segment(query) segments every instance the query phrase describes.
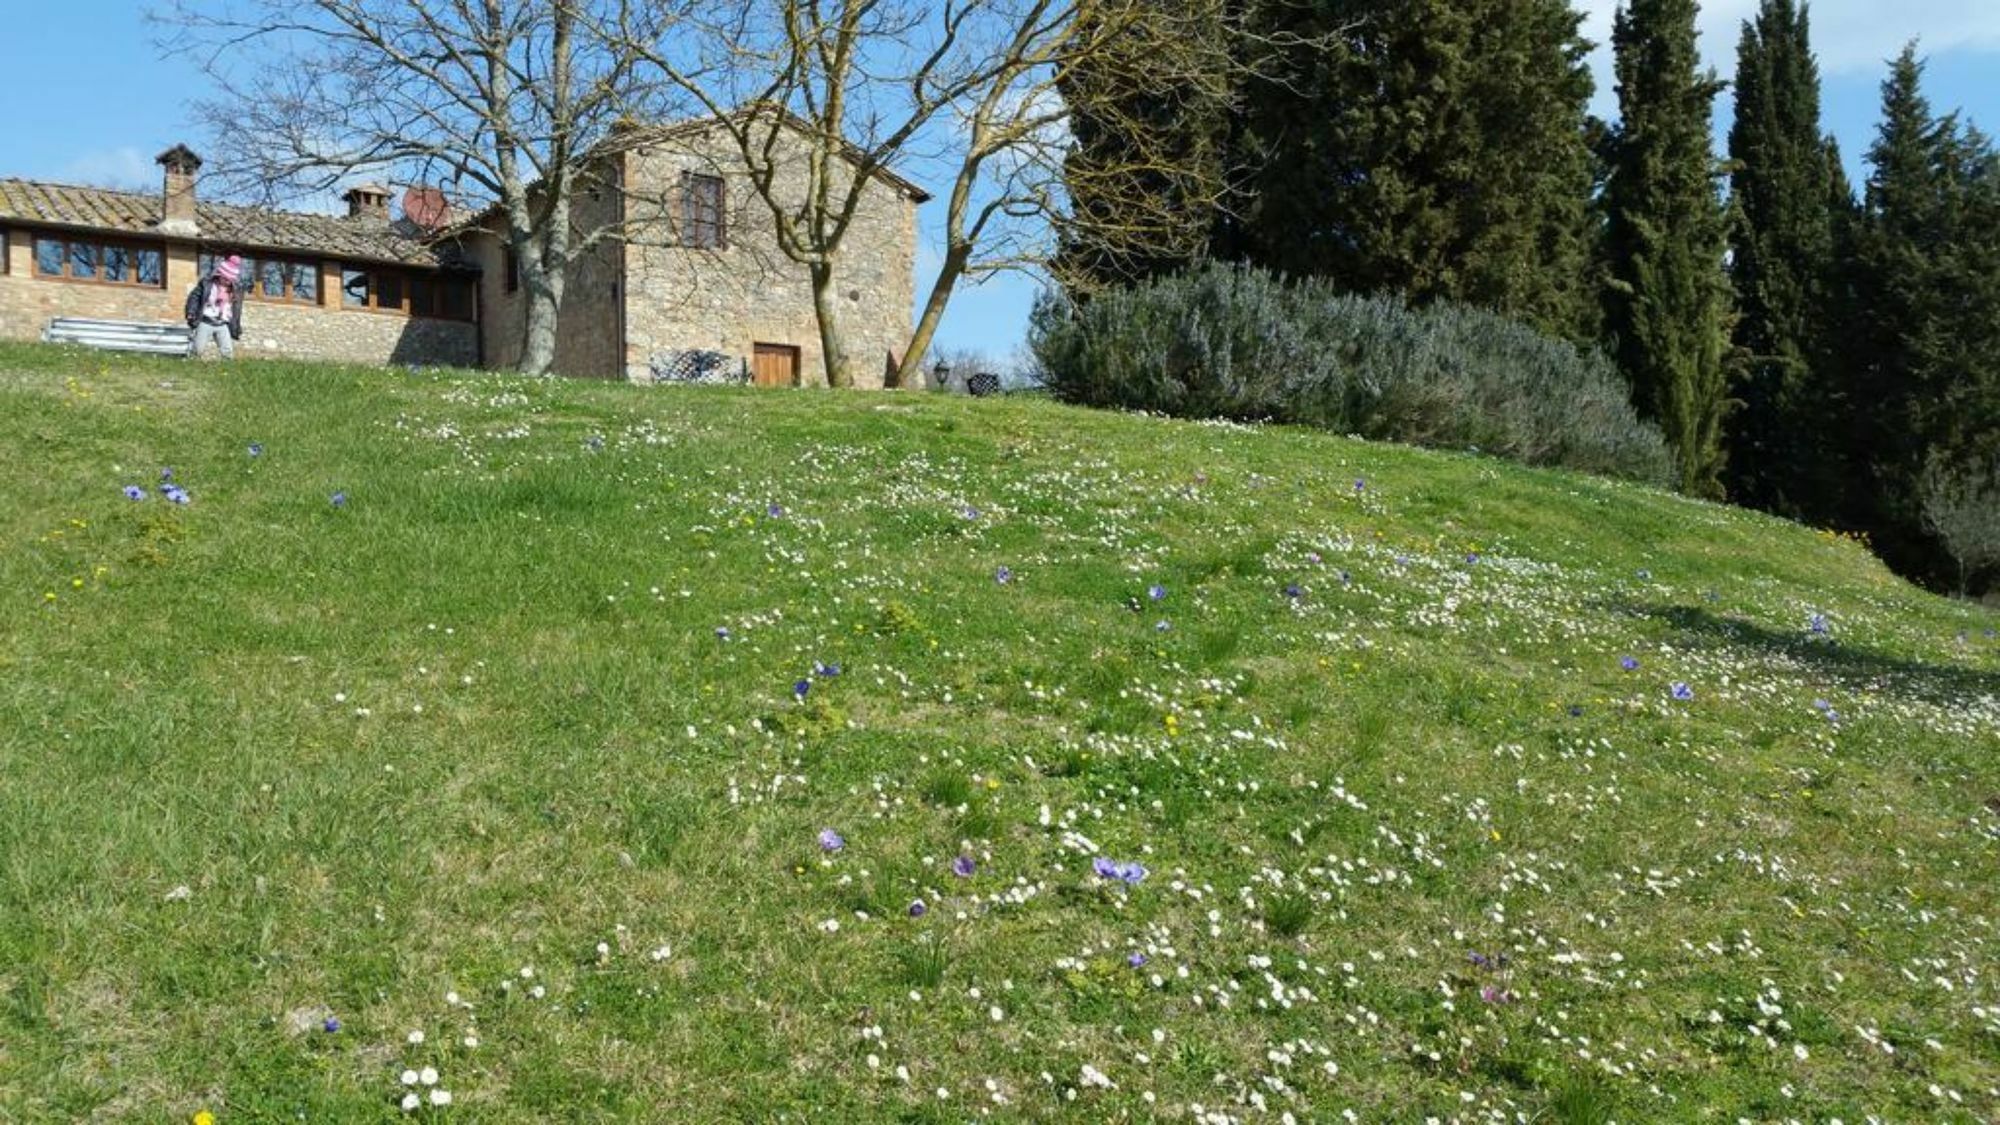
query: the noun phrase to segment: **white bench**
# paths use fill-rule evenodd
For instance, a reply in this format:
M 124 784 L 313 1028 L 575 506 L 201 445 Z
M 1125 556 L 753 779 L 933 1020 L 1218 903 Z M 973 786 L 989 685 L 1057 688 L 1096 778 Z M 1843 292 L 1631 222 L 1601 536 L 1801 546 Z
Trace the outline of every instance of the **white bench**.
M 186 325 L 90 318 L 60 317 L 52 319 L 44 335 L 44 341 L 52 343 L 70 343 L 113 350 L 139 352 L 151 354 L 185 356 L 188 352 L 191 334 Z

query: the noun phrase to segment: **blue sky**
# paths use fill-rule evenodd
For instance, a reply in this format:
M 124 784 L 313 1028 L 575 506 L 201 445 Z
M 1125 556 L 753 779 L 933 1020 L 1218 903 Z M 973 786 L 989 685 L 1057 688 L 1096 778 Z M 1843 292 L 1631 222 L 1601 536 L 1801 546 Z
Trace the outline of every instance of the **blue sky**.
M 0 175 L 156 189 L 159 173 L 151 157 L 181 139 L 201 149 L 186 106 L 200 94 L 200 75 L 188 60 L 160 57 L 141 4 L 121 0 L 68 0 L 36 6 L 35 19 L 14 21 L 9 31 L 13 112 L 6 114 L 8 141 Z M 1815 38 L 1825 74 L 1826 126 L 1839 139 L 1860 181 L 1859 159 L 1873 135 L 1884 63 L 1908 38 L 1920 38 L 1929 59 L 1926 90 L 1939 109 L 1959 107 L 1991 132 L 2000 132 L 2000 0 L 1820 0 L 1812 4 Z M 1006 276 L 960 291 L 939 338 L 943 347 L 977 349 L 1003 359 L 1019 344 L 1037 283 L 1028 277 Z M 1712 65 L 1728 76 L 1741 20 L 1756 8 L 1755 0 L 1709 0 L 1703 13 L 1704 49 Z M 1578 0 L 1593 39 L 1605 41 L 1615 0 Z M 1609 116 L 1614 107 L 1605 52 L 1600 49 L 1598 111 Z M 930 278 L 919 270 L 919 299 Z M 1727 97 L 1718 129 L 1726 129 Z M 35 90 L 32 110 L 23 91 Z

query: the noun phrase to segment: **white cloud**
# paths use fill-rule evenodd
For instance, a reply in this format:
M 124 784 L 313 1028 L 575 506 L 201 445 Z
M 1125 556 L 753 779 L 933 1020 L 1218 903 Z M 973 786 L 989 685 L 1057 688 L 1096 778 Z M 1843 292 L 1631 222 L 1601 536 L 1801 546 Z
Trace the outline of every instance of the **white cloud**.
M 161 174 L 151 156 L 132 146 L 121 146 L 87 152 L 74 158 L 60 170 L 56 178 L 63 182 L 132 190 L 158 188 Z
M 1818 0 L 1809 3 L 1814 45 L 1824 73 L 1876 72 L 1911 39 L 1917 39 L 1926 55 L 1955 50 L 2000 50 L 2000 0 Z M 1755 14 L 1758 0 L 1706 0 L 1699 18 L 1704 60 L 1726 78 L 1733 73 L 1741 23 Z M 1597 111 L 1603 113 L 1615 107 L 1609 45 L 1612 17 L 1619 0 L 1578 0 L 1578 7 L 1586 13 L 1585 34 L 1601 45 L 1594 62 L 1598 80 Z

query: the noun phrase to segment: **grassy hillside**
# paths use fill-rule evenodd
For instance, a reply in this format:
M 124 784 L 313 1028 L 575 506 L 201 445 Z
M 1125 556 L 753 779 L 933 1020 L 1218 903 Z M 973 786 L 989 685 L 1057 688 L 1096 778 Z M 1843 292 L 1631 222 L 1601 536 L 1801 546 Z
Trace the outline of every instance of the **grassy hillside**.
M 1301 433 L 1083 413 L 1046 404 L 891 395 L 684 390 L 269 364 L 193 366 L 7 346 L 0 362 L 0 1119 L 392 1119 L 409 1091 L 436 1120 L 1423 1120 L 1994 1120 L 2000 1100 L 2000 617 L 1901 585 L 1856 545 L 1772 520 L 1615 483 Z

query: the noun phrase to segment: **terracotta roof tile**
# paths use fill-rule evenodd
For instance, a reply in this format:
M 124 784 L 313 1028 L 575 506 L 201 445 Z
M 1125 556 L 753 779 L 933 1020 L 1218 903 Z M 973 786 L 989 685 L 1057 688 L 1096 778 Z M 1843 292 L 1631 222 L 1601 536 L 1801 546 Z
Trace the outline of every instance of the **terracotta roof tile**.
M 204 243 L 414 265 L 443 266 L 460 264 L 460 257 L 451 245 L 425 243 L 414 226 L 402 220 L 352 218 L 197 202 L 198 240 Z M 137 193 L 16 179 L 0 179 L 0 219 L 51 224 L 129 234 L 157 234 L 163 202 L 157 193 Z

